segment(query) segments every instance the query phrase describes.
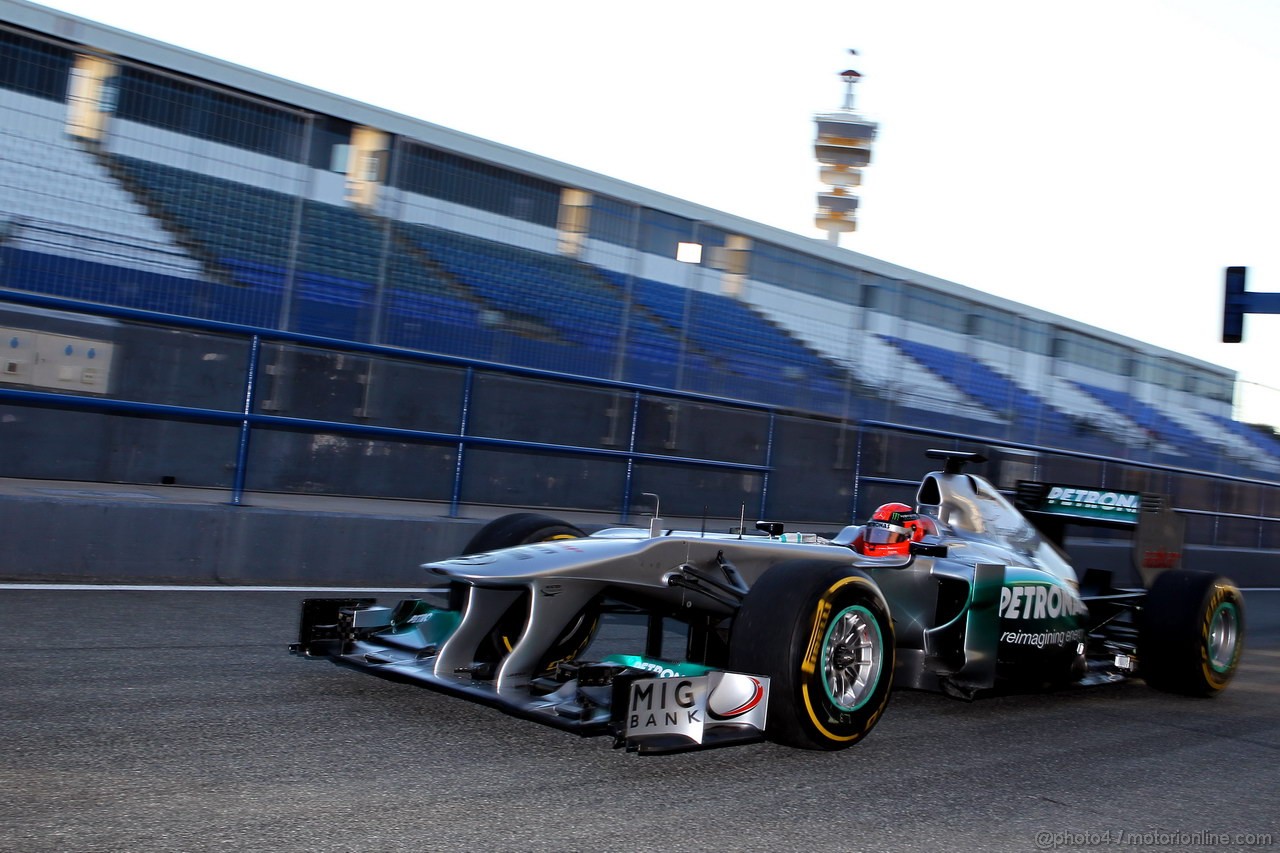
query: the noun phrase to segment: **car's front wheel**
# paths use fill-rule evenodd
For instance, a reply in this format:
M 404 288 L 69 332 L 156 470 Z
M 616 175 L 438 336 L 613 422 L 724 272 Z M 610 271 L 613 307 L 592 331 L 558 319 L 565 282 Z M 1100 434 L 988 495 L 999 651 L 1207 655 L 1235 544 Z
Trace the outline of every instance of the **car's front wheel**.
M 764 573 L 750 589 L 735 617 L 731 633 L 728 669 L 770 677 L 770 701 L 765 734 L 773 741 L 795 747 L 820 750 L 844 749 L 860 740 L 875 726 L 888 703 L 895 659 L 893 626 L 886 603 L 873 581 L 866 574 L 846 566 L 811 560 L 797 560 L 778 564 Z

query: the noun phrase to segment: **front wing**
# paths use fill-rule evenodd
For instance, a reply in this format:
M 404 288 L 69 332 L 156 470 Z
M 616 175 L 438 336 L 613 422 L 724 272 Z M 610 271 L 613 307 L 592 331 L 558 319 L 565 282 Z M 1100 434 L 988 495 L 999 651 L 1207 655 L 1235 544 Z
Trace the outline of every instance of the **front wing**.
M 513 715 L 583 735 L 612 735 L 615 746 L 646 753 L 670 752 L 758 741 L 764 736 L 769 698 L 769 680 L 765 677 L 715 670 L 699 664 L 665 661 L 638 655 L 611 655 L 595 662 L 562 662 L 545 675 L 500 689 L 494 662 L 472 660 L 464 665 L 451 665 L 450 643 L 458 641 L 459 612 L 435 607 L 422 599 L 406 599 L 393 608 L 378 605 L 373 598 L 305 599 L 298 640 L 289 650 L 307 657 L 324 659 L 387 679 L 415 684 L 495 707 Z

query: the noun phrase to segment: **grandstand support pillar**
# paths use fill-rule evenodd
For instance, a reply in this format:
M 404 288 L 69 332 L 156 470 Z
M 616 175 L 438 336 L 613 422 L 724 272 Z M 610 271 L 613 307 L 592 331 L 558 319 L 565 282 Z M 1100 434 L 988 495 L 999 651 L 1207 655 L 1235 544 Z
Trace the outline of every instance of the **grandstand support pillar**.
M 114 81 L 117 73 L 117 65 L 104 57 L 79 53 L 70 72 L 67 108 L 66 132 L 73 137 L 100 143 L 107 135 L 109 120 L 116 107 L 117 89 Z
M 736 298 L 742 298 L 747 273 L 752 242 L 749 237 L 733 234 L 727 234 L 724 247 L 711 247 L 710 256 L 710 266 L 721 272 L 720 290 L 722 294 Z
M 390 137 L 386 132 L 366 126 L 357 126 L 352 129 L 346 169 L 346 199 L 354 205 L 370 210 L 375 209 L 378 197 L 378 188 L 387 180 Z
M 557 230 L 558 238 L 558 251 L 565 256 L 577 259 L 582 257 L 589 230 L 592 195 L 587 191 L 566 187 L 562 191 L 558 214 Z

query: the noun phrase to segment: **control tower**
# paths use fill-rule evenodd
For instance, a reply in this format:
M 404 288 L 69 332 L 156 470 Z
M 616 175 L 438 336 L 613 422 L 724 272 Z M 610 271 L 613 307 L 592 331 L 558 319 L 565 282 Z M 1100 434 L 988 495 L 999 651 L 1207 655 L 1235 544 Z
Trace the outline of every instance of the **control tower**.
M 820 180 L 830 188 L 817 194 L 816 226 L 826 231 L 830 242 L 838 243 L 840 234 L 856 230 L 856 215 L 859 199 L 850 190 L 861 185 L 861 170 L 870 163 L 872 147 L 878 124 L 862 117 L 854 110 L 854 87 L 861 77 L 859 71 L 848 69 L 839 74 L 846 84 L 844 102 L 840 112 L 815 115 L 816 131 L 815 154 L 820 166 Z

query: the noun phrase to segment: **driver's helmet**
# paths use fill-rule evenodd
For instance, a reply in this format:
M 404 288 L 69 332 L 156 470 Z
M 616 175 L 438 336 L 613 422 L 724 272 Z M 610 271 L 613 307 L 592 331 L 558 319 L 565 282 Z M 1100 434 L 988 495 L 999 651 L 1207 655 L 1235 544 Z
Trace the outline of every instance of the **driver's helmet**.
M 859 553 L 869 556 L 906 556 L 909 552 L 910 541 L 918 541 L 932 529 L 931 521 L 919 515 L 916 511 L 906 504 L 895 502 L 881 505 L 860 530 L 850 546 Z

